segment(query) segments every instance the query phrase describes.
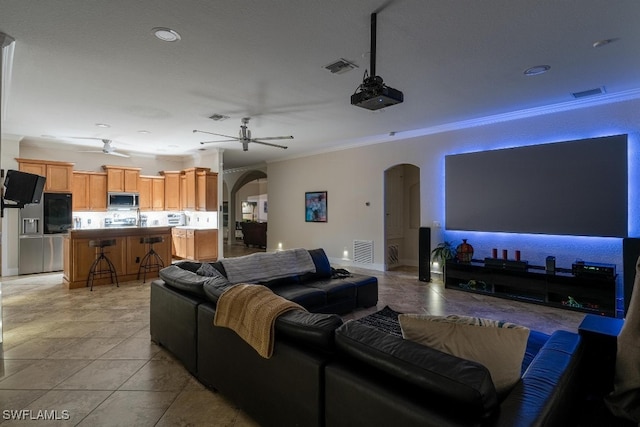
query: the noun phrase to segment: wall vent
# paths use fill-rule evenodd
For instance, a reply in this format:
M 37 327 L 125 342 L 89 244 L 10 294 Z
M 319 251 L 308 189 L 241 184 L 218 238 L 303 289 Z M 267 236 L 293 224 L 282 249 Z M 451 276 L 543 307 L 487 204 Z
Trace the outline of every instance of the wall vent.
M 353 240 L 353 254 L 354 262 L 358 263 L 369 264 L 373 264 L 373 241 L 361 240 Z
M 328 70 L 334 74 L 342 74 L 347 72 L 355 68 L 359 68 L 355 64 L 343 58 L 341 58 L 323 67 Z
M 573 97 L 577 99 L 592 96 L 598 95 L 606 93 L 604 87 L 600 87 L 598 88 L 592 89 L 579 92 L 576 92 L 572 93 Z
M 399 265 L 399 245 L 395 244 L 393 244 L 388 246 L 387 251 L 387 265 L 390 266 L 395 266 Z

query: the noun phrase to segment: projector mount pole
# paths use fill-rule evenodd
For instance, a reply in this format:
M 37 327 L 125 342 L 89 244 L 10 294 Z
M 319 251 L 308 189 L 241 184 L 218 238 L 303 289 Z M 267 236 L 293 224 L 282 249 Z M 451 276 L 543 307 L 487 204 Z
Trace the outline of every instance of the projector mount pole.
M 375 12 L 371 14 L 371 30 L 370 53 L 370 78 L 375 78 L 376 74 L 376 33 L 377 19 L 377 15 Z

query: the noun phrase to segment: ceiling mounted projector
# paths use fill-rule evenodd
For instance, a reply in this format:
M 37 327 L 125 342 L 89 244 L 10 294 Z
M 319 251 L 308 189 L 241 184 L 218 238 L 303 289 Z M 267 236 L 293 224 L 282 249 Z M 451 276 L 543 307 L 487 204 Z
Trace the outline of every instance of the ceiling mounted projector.
M 360 84 L 353 95 L 351 95 L 351 104 L 360 107 L 371 110 L 378 110 L 396 104 L 402 103 L 404 99 L 403 93 L 384 84 L 382 77 L 375 75 L 376 47 L 376 13 L 371 13 L 371 44 L 370 63 L 371 77 L 365 70 L 365 75 L 362 84 Z

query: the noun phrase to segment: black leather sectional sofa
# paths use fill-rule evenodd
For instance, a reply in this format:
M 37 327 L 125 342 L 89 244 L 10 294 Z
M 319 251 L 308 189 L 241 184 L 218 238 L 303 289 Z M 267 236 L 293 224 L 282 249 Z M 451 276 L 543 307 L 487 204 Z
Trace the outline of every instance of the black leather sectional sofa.
M 499 399 L 485 367 L 411 342 L 360 321 L 344 322 L 338 314 L 367 304 L 374 305 L 377 301 L 377 281 L 374 277 L 356 275 L 348 278 L 331 278 L 327 260 L 322 249 L 313 251 L 314 262 L 320 267 L 315 273 L 270 283 L 275 292 L 302 303 L 309 311 L 290 311 L 276 319 L 274 352 L 271 358 L 263 358 L 232 330 L 213 325 L 217 299 L 230 284 L 223 276 L 207 277 L 196 274 L 200 264 L 190 263 L 172 267 L 151 284 L 151 338 L 166 348 L 203 384 L 221 392 L 263 426 L 389 426 L 538 426 L 571 425 L 573 399 L 579 396 L 578 370 L 582 354 L 580 338 L 577 334 L 559 331 L 544 340 L 520 381 L 505 398 Z M 325 292 L 325 304 L 321 305 L 296 287 L 320 289 Z M 355 287 L 355 293 L 338 290 L 347 283 Z M 340 298 L 348 299 L 350 303 L 340 302 Z

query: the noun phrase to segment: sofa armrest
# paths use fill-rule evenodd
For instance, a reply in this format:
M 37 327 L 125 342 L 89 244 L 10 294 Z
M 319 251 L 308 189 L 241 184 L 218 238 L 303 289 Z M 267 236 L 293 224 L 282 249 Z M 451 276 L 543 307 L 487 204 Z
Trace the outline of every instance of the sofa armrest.
M 575 416 L 573 402 L 580 394 L 578 372 L 582 355 L 582 348 L 581 337 L 577 334 L 565 331 L 556 331 L 540 350 L 527 369 L 521 380 L 505 398 L 501 405 L 500 413 L 495 426 L 528 426 L 571 425 L 571 417 Z
M 420 389 L 424 393 L 425 399 L 436 397 L 452 404 L 464 406 L 466 414 L 474 418 L 487 419 L 498 407 L 497 393 L 487 368 L 477 363 L 459 358 L 382 331 L 355 321 L 349 321 L 335 331 L 335 336 L 337 348 L 358 363 L 363 363 Z
M 325 352 L 331 352 L 335 351 L 334 334 L 335 330 L 343 324 L 342 318 L 334 314 L 329 314 L 311 313 L 300 310 L 293 310 L 283 314 L 276 319 L 275 325 L 276 339 L 284 339 Z

